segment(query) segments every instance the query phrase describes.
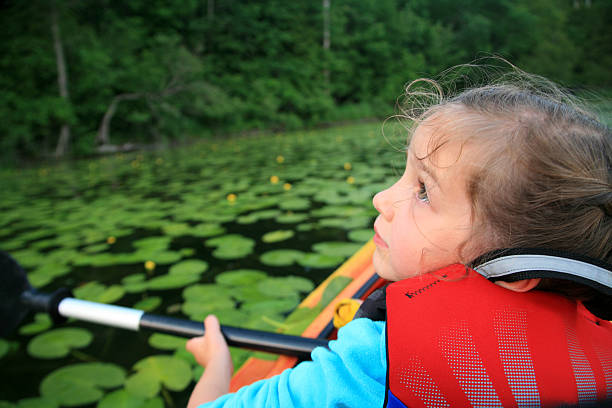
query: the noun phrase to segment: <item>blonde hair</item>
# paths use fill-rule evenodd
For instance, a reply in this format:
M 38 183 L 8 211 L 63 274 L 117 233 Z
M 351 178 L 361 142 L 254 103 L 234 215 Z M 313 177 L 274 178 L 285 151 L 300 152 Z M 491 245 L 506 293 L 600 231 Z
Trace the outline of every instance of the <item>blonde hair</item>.
M 475 243 L 487 250 L 506 248 L 540 248 L 566 251 L 595 258 L 610 263 L 612 255 L 612 134 L 610 130 L 554 84 L 543 78 L 527 74 L 513 67 L 512 73 L 489 85 L 472 88 L 454 95 L 445 96 L 441 85 L 431 80 L 418 80 L 409 85 L 399 117 L 412 120 L 415 125 L 430 123 L 438 129 L 428 148 L 429 158 L 452 137 L 478 147 L 480 153 L 474 160 L 466 187 L 472 202 L 473 234 L 466 244 L 468 248 Z

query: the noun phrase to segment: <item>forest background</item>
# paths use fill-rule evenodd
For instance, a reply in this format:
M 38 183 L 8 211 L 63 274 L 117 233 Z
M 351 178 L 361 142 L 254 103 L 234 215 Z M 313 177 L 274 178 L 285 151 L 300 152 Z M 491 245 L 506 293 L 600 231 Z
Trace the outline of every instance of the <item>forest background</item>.
M 543 75 L 575 90 L 590 88 L 600 91 L 612 88 L 612 1 L 608 0 L 274 0 L 184 0 L 180 1 L 44 0 L 20 1 L 0 0 L 0 119 L 0 165 L 13 166 L 49 157 L 80 157 L 107 150 L 130 148 L 124 144 L 165 145 L 214 136 L 223 136 L 254 130 L 288 130 L 337 122 L 389 116 L 405 82 L 419 77 L 435 75 L 453 65 L 468 62 L 484 53 L 499 55 L 527 71 Z

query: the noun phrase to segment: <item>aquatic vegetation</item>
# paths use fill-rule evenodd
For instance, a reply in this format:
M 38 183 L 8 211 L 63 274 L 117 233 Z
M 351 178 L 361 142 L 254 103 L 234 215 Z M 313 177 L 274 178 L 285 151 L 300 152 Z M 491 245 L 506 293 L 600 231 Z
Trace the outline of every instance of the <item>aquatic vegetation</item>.
M 379 134 L 380 124 L 362 125 L 283 135 L 268 135 L 196 144 L 183 149 L 118 155 L 48 167 L 0 172 L 0 183 L 7 194 L 0 195 L 0 249 L 10 253 L 25 269 L 32 285 L 44 292 L 67 286 L 77 298 L 132 307 L 149 312 L 199 320 L 214 312 L 223 324 L 298 334 L 350 280 L 338 279 L 331 281 L 316 308 L 296 308 L 305 295 L 373 235 L 370 227 L 376 214 L 371 205 L 372 194 L 392 183 L 396 168 L 402 167 L 402 152 L 394 152 Z M 56 327 L 47 315 L 38 313 L 30 316 L 10 339 L 0 339 L 0 362 L 4 371 L 20 367 L 0 385 L 0 407 L 49 407 L 89 405 L 155 408 L 185 405 L 193 380 L 201 371 L 184 348 L 184 339 L 161 334 L 135 333 L 76 322 Z M 253 354 L 250 350 L 230 349 L 236 367 Z

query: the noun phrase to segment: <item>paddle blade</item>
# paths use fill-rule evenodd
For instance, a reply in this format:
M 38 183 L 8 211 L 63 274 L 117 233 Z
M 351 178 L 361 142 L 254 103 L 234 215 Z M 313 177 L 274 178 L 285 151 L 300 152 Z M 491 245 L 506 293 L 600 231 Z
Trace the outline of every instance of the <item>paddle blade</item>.
M 21 302 L 21 296 L 25 291 L 32 290 L 28 281 L 25 273 L 18 263 L 6 253 L 0 251 L 0 337 L 4 337 L 10 334 L 21 322 L 28 312 L 29 308 Z

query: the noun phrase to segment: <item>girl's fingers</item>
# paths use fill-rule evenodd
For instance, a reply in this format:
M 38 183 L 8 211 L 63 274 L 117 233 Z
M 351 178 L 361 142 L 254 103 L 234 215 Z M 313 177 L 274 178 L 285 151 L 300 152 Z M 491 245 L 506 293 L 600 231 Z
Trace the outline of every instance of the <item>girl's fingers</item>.
M 189 339 L 186 344 L 186 349 L 193 354 L 196 351 L 201 347 L 202 339 L 201 337 L 197 337 L 195 338 Z
M 212 331 L 216 332 L 220 332 L 220 324 L 216 316 L 214 315 L 209 315 L 205 318 L 204 323 L 206 333 L 207 332 Z
M 206 334 L 208 340 L 215 344 L 224 343 L 225 345 L 225 340 L 221 331 L 220 327 L 220 323 L 215 315 L 210 315 L 206 317 L 204 322 Z

